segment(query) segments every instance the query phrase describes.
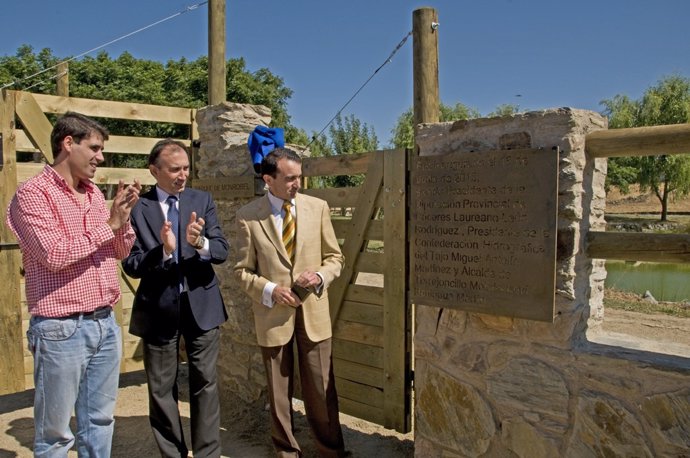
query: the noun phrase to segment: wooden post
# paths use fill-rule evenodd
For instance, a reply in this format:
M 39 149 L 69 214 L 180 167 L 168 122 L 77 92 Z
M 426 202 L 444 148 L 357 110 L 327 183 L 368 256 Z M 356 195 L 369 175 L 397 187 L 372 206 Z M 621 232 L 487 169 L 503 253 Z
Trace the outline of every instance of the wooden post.
M 209 74 L 208 91 L 209 105 L 216 105 L 226 101 L 226 72 L 225 49 L 225 0 L 210 0 L 208 9 L 209 15 L 208 21 L 209 25 L 208 56 L 209 63 L 208 76 Z
M 69 97 L 69 64 L 66 62 L 60 62 L 57 67 L 57 95 L 64 97 Z
M 3 286 L 0 290 L 0 347 L 3 353 L 0 359 L 0 395 L 25 390 L 24 361 L 22 331 L 20 284 L 21 255 L 13 233 L 5 224 L 6 209 L 17 188 L 15 129 L 15 92 L 3 90 L 0 94 L 0 133 L 2 166 L 0 170 L 0 217 L 2 221 L 0 225 L 0 275 L 3 280 Z
M 433 123 L 439 121 L 439 96 L 438 73 L 438 16 L 436 10 L 432 8 L 427 7 L 418 9 L 413 12 L 413 79 L 414 83 L 413 96 L 413 120 L 416 134 L 418 123 Z

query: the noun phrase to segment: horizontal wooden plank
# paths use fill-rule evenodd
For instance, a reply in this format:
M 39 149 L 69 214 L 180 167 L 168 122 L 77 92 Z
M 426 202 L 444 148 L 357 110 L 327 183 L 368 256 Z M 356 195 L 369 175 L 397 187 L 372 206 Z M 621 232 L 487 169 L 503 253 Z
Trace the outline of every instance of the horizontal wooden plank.
M 357 323 L 368 324 L 383 328 L 383 306 L 345 300 L 341 308 L 340 319 L 343 320 Z
M 384 357 L 382 348 L 343 340 L 335 338 L 333 341 L 333 357 L 338 358 L 342 360 L 360 364 L 382 370 Z
M 383 273 L 384 271 L 384 265 L 385 259 L 383 253 L 367 252 L 362 252 L 358 257 L 355 268 L 356 271 L 360 272 Z
M 135 361 L 143 361 L 143 347 L 140 340 L 137 341 L 129 342 L 124 342 L 123 349 L 123 353 L 122 357 L 126 359 L 131 359 Z
M 383 241 L 383 220 L 372 220 L 369 224 L 365 238 L 367 240 Z M 339 239 L 347 237 L 347 229 L 351 226 L 349 217 L 345 219 L 339 218 L 333 218 L 332 222 L 336 235 Z
M 383 409 L 383 393 L 382 389 L 354 382 L 349 380 L 336 377 L 336 382 L 338 397 L 350 400 L 354 400 L 366 405 L 380 409 Z
M 93 181 L 97 184 L 117 184 L 121 178 L 126 183 L 131 183 L 138 178 L 142 185 L 155 185 L 155 179 L 150 173 L 148 169 L 136 169 L 118 168 L 98 167 Z M 17 163 L 17 181 L 21 183 L 38 174 L 43 170 L 45 164 L 37 163 Z
M 73 97 L 65 97 L 42 94 L 32 94 L 43 111 L 47 113 L 62 114 L 68 111 L 75 111 L 91 117 L 109 118 L 142 121 L 166 122 L 180 124 L 191 124 L 194 109 L 146 104 L 103 100 L 86 99 Z
M 23 363 L 24 373 L 25 374 L 33 375 L 34 365 L 33 355 L 30 352 L 28 355 L 24 357 Z
M 303 175 L 308 177 L 315 176 L 352 175 L 366 173 L 370 162 L 375 153 L 373 152 L 338 155 L 337 156 L 323 157 L 303 158 L 302 165 L 302 169 Z
M 123 359 L 123 363 L 121 366 L 121 373 L 126 373 L 140 371 L 144 369 L 144 365 L 143 360 L 139 361 L 130 359 Z
M 350 219 L 331 218 L 331 220 L 337 239 L 345 239 L 347 235 L 347 230 L 350 225 Z
M 357 285 L 349 285 L 345 295 L 345 300 L 379 305 L 383 306 L 384 302 L 383 298 L 384 294 L 383 288 L 375 286 Z
M 358 323 L 350 322 L 339 319 L 335 325 L 333 332 L 334 337 L 349 341 L 381 347 L 383 346 L 383 329 L 382 327 Z
M 334 372 L 336 377 L 338 377 L 378 388 L 383 388 L 383 382 L 384 378 L 382 370 L 369 366 L 333 357 Z
M 384 424 L 384 418 L 382 409 L 370 406 L 348 399 L 339 397 L 339 410 L 344 413 L 380 425 Z
M 690 262 L 690 235 L 680 234 L 625 233 L 592 231 L 587 234 L 587 255 L 591 258 L 624 260 L 629 261 L 665 262 Z
M 690 153 L 690 124 L 678 124 L 676 125 L 669 125 L 603 130 L 587 134 L 585 138 L 585 147 L 587 154 L 592 157 L 648 156 L 646 155 L 681 154 Z
M 367 240 L 372 240 L 383 241 L 384 237 L 384 227 L 383 220 L 372 220 L 369 225 L 366 236 L 365 236 Z
M 111 135 L 105 143 L 104 152 L 109 153 L 117 153 L 143 155 L 148 155 L 153 147 L 160 139 L 158 138 L 123 136 Z M 15 129 L 16 139 L 16 150 L 19 152 L 38 152 L 39 150 L 35 148 L 23 130 Z M 192 143 L 189 139 L 176 139 L 188 146 Z
M 361 191 L 361 187 L 350 187 L 346 188 L 313 188 L 301 190 L 304 194 L 319 198 L 326 201 L 331 208 L 354 207 Z

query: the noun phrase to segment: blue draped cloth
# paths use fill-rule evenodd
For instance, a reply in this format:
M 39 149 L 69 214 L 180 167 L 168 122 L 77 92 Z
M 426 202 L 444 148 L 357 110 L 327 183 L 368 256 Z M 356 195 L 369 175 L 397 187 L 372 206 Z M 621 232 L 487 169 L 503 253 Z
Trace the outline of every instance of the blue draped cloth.
M 248 146 L 255 172 L 260 174 L 260 165 L 264 157 L 274 149 L 280 147 L 284 147 L 284 130 L 281 128 L 271 128 L 263 126 L 257 126 L 248 138 Z

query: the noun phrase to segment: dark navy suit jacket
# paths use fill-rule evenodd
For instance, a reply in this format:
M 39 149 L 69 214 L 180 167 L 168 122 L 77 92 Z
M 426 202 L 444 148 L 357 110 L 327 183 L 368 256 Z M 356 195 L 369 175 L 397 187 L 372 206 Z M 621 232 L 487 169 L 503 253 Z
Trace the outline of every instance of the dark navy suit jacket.
M 142 195 L 131 213 L 131 222 L 137 237 L 129 256 L 121 262 L 125 272 L 132 277 L 141 279 L 134 301 L 129 331 L 133 334 L 152 341 L 165 341 L 171 339 L 179 329 L 180 279 L 184 282 L 193 316 L 198 327 L 204 331 L 218 326 L 227 320 L 227 314 L 212 264 L 220 264 L 227 259 L 229 247 L 218 222 L 215 205 L 210 194 L 203 191 L 186 188 L 180 195 L 179 203 L 180 217 L 180 263 L 171 260 L 163 261 L 164 253 L 160 233 L 165 219 L 154 188 Z M 186 240 L 185 233 L 192 211 L 205 220 L 203 235 L 209 240 L 211 260 L 202 260 L 196 250 Z

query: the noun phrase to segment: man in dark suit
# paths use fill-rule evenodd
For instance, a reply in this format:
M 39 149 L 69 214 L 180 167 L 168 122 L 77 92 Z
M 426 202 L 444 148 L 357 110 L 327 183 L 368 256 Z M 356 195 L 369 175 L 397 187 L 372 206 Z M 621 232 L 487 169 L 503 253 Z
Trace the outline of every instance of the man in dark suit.
M 293 434 L 291 401 L 293 386 L 293 341 L 297 344 L 299 373 L 306 413 L 320 457 L 345 457 L 332 361 L 332 331 L 327 288 L 341 273 L 343 258 L 330 218 L 330 209 L 326 201 L 298 193 L 302 174 L 301 159 L 293 150 L 279 147 L 268 154 L 261 163 L 261 172 L 269 190 L 267 195 L 247 204 L 237 212 L 237 262 L 234 267 L 235 274 L 242 288 L 252 298 L 256 332 L 265 365 L 271 409 L 271 432 L 274 446 L 279 457 L 301 456 L 301 450 Z
M 163 457 L 187 457 L 188 449 L 185 443 L 178 407 L 178 357 L 180 338 L 184 338 L 189 367 L 192 448 L 194 457 L 220 457 L 219 421 L 220 417 L 216 366 L 220 340 L 219 326 L 228 318 L 212 265 L 224 262 L 228 254 L 228 245 L 217 219 L 215 205 L 210 193 L 186 188 L 190 164 L 187 149 L 183 143 L 170 139 L 160 140 L 153 148 L 148 159 L 150 173 L 155 177 L 157 185 L 141 197 L 130 216 L 137 238 L 130 254 L 123 262 L 124 271 L 133 278 L 142 278 L 135 297 L 129 331 L 143 339 L 144 363 L 148 384 L 150 421 L 157 444 Z

